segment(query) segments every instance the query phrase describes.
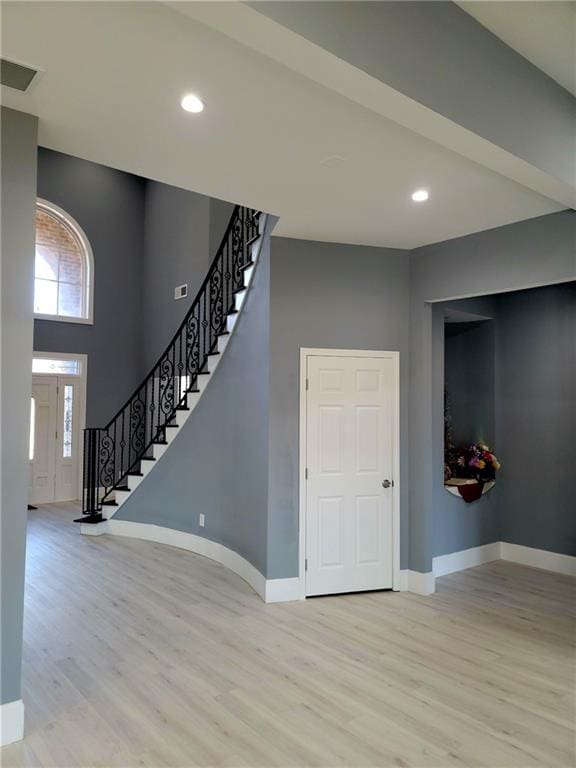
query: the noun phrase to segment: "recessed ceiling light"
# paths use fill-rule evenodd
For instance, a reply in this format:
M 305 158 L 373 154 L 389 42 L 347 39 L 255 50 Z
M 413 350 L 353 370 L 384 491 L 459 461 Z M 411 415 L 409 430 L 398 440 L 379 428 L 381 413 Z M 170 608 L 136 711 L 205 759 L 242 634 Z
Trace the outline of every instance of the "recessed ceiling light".
M 423 202 L 429 199 L 429 195 L 428 191 L 423 189 L 419 189 L 414 192 L 411 197 L 413 201 L 418 202 Z
M 199 113 L 203 111 L 205 106 L 201 99 L 197 96 L 193 94 L 187 94 L 182 98 L 181 102 L 181 106 L 185 111 L 193 113 Z

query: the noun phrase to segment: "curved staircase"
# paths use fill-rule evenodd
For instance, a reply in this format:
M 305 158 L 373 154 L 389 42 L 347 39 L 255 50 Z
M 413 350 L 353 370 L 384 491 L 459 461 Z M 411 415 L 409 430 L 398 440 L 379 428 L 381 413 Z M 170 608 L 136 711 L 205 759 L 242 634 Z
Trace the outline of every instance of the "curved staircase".
M 218 250 L 205 279 L 182 323 L 162 355 L 139 387 L 104 428 L 86 428 L 84 436 L 83 477 L 83 516 L 75 521 L 84 524 L 97 525 L 114 516 L 138 486 L 146 481 L 198 403 L 225 350 L 238 319 L 261 249 L 267 222 L 266 215 L 253 209 L 236 206 Z

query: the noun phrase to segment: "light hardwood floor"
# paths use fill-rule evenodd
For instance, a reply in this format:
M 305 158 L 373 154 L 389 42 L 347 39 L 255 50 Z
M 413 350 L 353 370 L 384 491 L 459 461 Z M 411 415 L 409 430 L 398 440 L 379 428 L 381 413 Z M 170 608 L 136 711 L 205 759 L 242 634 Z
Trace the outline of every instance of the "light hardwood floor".
M 240 578 L 202 557 L 154 543 L 108 537 L 81 537 L 72 520 L 78 510 L 70 504 L 30 512 L 25 623 L 24 686 L 26 740 L 1 751 L 2 766 L 250 766 L 491 766 L 495 768 L 574 766 L 575 668 L 575 579 L 499 562 L 438 579 L 438 594 L 429 597 L 381 592 L 315 599 L 297 603 L 265 605 Z

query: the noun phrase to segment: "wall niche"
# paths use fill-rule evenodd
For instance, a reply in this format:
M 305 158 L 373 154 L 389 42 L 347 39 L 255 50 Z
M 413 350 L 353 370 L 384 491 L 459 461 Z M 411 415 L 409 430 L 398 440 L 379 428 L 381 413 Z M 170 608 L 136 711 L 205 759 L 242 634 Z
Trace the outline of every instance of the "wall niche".
M 444 334 L 445 396 L 445 482 L 446 490 L 469 501 L 474 501 L 493 487 L 494 483 L 488 480 L 479 484 L 472 475 L 474 470 L 467 466 L 459 467 L 455 466 L 454 456 L 462 449 L 472 445 L 483 444 L 494 450 L 495 435 L 495 324 L 492 318 L 466 311 L 447 308 L 445 312 Z

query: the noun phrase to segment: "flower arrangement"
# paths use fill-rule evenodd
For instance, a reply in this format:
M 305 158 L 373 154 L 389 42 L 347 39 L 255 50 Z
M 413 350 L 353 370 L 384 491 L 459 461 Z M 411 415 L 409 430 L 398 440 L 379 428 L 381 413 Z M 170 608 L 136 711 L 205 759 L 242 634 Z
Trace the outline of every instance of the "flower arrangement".
M 450 397 L 445 389 L 444 428 L 444 442 L 445 450 L 444 479 L 446 483 L 453 478 L 458 479 L 474 479 L 479 483 L 494 481 L 496 472 L 500 469 L 500 462 L 490 448 L 483 442 L 472 444 L 466 447 L 457 448 L 454 443 L 452 425 Z
M 474 478 L 479 482 L 486 482 L 494 480 L 496 472 L 500 469 L 500 463 L 495 455 L 487 445 L 483 443 L 477 443 L 464 448 L 453 450 L 449 458 L 448 468 L 450 471 L 450 477 Z

